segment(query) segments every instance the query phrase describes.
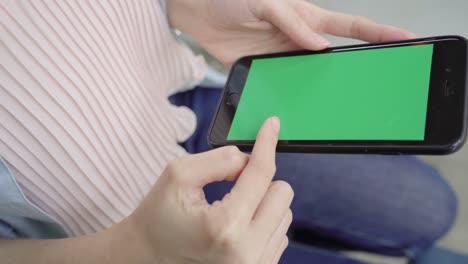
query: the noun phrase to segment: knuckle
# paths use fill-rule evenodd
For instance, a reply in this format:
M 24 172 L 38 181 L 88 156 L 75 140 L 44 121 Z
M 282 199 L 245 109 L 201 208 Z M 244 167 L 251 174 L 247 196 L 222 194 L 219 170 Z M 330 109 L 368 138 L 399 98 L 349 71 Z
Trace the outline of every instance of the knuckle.
M 320 15 L 317 16 L 317 20 L 315 26 L 315 30 L 322 33 L 326 30 L 326 26 L 330 23 L 332 16 L 332 12 L 329 11 L 324 9 L 318 8 L 320 9 L 316 12 Z
M 260 14 L 261 17 L 267 17 L 271 16 L 272 12 L 274 12 L 274 1 L 268 0 L 259 0 L 257 1 L 256 10 L 258 14 Z
M 286 236 L 285 236 L 283 244 L 283 248 L 286 248 L 289 244 L 289 238 Z
M 178 170 L 178 159 L 171 161 L 167 164 L 166 169 L 165 169 L 167 173 L 171 175 L 173 174 L 177 174 Z
M 181 181 L 183 177 L 184 172 L 183 165 L 183 158 L 179 158 L 169 162 L 165 170 L 169 180 L 177 182 Z
M 355 17 L 355 21 L 358 25 L 359 24 L 365 23 L 370 21 L 369 18 L 368 18 L 364 16 L 357 16 Z
M 255 159 L 253 163 L 256 171 L 261 172 L 270 176 L 270 175 L 274 175 L 276 172 L 276 164 L 273 162 L 265 161 L 267 160 Z
M 277 169 L 275 162 L 274 164 L 273 162 L 270 166 L 271 174 L 275 175 L 274 174 L 276 173 Z
M 234 249 L 237 243 L 239 236 L 239 226 L 238 222 L 232 217 L 232 213 L 228 210 L 221 207 L 217 208 L 220 210 L 216 216 L 213 216 L 213 214 L 205 214 L 204 219 L 205 226 L 208 244 L 212 247 L 219 249 L 226 250 L 230 251 Z
M 241 162 L 243 153 L 235 146 L 227 146 L 222 149 L 222 156 L 225 161 L 229 164 L 237 164 Z
M 276 186 L 280 192 L 285 194 L 288 197 L 292 197 L 294 196 L 294 192 L 290 184 L 284 181 L 280 180 L 274 182 Z
M 286 217 L 285 215 L 286 219 L 287 225 L 289 227 L 292 222 L 293 218 L 293 214 L 291 209 L 288 209 L 286 213 Z
M 368 22 L 370 20 L 366 17 L 362 16 L 355 16 L 350 27 L 351 35 L 355 37 L 360 37 L 361 35 L 361 25 L 362 25 Z

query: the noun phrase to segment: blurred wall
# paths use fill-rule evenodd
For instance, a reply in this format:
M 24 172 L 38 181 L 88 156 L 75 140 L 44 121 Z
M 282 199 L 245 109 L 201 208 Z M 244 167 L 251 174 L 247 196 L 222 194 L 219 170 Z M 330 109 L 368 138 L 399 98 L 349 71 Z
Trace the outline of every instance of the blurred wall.
M 368 17 L 380 23 L 390 24 L 408 29 L 420 36 L 430 36 L 452 34 L 462 35 L 468 38 L 468 0 L 312 0 L 309 1 L 320 6 L 331 10 L 344 12 Z M 340 45 L 354 43 L 354 41 L 330 37 L 333 45 Z

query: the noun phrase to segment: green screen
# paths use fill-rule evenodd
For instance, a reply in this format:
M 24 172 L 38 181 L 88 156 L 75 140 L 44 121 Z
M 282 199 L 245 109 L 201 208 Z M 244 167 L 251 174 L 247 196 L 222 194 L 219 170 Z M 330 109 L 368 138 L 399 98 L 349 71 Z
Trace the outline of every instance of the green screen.
M 330 53 L 326 54 L 259 59 L 253 60 L 227 139 L 232 140 L 254 140 L 259 128 L 266 118 L 277 115 L 281 120 L 281 130 L 279 138 L 285 140 L 424 140 L 433 44 Z

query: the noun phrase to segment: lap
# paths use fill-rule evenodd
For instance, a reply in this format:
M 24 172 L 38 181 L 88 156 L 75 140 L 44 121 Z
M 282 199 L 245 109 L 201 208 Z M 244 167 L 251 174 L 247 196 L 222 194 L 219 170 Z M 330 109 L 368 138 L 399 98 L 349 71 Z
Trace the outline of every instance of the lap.
M 434 169 L 415 157 L 407 156 L 359 155 L 278 154 L 277 155 L 277 179 L 285 180 L 291 184 L 296 194 L 292 207 L 294 218 L 293 228 L 304 230 L 312 230 L 318 235 L 331 237 L 358 247 L 386 254 L 403 255 L 414 255 L 428 246 L 447 231 L 455 218 L 456 206 L 456 197 L 442 176 Z

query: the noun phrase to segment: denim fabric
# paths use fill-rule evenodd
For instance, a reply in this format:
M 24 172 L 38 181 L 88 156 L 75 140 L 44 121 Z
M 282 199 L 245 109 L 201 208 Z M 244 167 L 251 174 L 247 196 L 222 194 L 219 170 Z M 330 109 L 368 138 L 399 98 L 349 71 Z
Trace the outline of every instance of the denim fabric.
M 335 251 L 336 260 L 320 261 L 323 256 L 331 257 L 329 250 L 352 249 L 369 251 L 389 255 L 414 257 L 433 244 L 433 242 L 446 233 L 454 221 L 457 209 L 457 202 L 455 194 L 440 174 L 421 160 L 411 156 L 356 155 L 304 154 L 278 153 L 277 158 L 277 172 L 275 178 L 290 182 L 295 192 L 295 197 L 291 207 L 294 217 L 290 233 L 290 239 L 310 246 L 299 249 L 288 249 L 283 259 L 283 263 L 293 263 L 291 259 L 296 251 L 309 261 L 314 259 L 316 263 L 343 263 L 343 258 Z M 209 126 L 221 93 L 220 89 L 198 87 L 194 90 L 174 95 L 170 99 L 174 104 L 188 106 L 197 114 L 197 128 L 192 137 L 182 144 L 189 152 L 194 153 L 208 150 L 207 135 Z M 212 201 L 222 198 L 232 188 L 232 183 L 223 182 L 208 185 L 205 189 L 207 200 Z
M 289 245 L 283 254 L 280 263 L 289 264 L 302 264 L 306 263 L 321 264 L 363 264 L 363 262 L 351 259 L 343 255 L 336 251 L 322 249 L 322 248 L 313 247 L 297 243 L 293 241 L 290 241 Z
M 50 216 L 35 206 L 25 197 L 15 179 L 6 166 L 5 162 L 0 158 L 0 237 L 17 238 L 60 238 L 68 236 L 63 228 L 60 224 L 59 224 Z

